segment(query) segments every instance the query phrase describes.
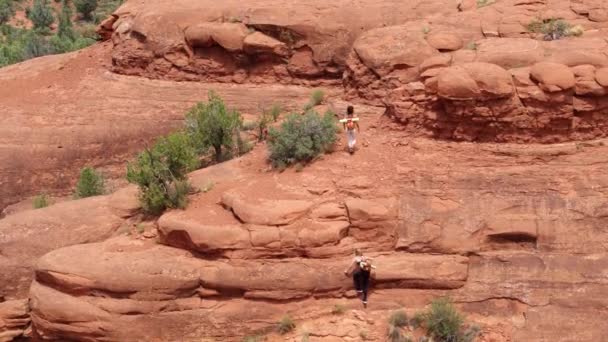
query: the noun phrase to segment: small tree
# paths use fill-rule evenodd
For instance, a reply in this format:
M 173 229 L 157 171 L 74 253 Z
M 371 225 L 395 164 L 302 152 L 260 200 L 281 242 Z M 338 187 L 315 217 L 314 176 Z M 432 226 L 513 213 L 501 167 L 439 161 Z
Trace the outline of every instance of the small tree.
M 211 91 L 207 103 L 198 102 L 186 115 L 186 122 L 187 130 L 192 138 L 195 145 L 201 153 L 206 152 L 208 148 L 212 147 L 215 152 L 215 161 L 222 161 L 222 153 L 223 149 L 231 149 L 235 143 L 235 134 L 242 123 L 242 119 L 239 113 L 235 110 L 231 110 L 226 107 L 222 99 Z
M 54 18 L 52 10 L 48 4 L 47 0 L 35 0 L 33 7 L 29 11 L 28 17 L 32 22 L 35 29 L 47 29 L 54 23 Z
M 92 13 L 96 10 L 97 6 L 98 5 L 97 0 L 74 0 L 74 4 L 78 12 L 82 15 L 85 20 L 91 20 L 92 18 Z
M 15 12 L 14 9 L 12 0 L 0 0 L 0 25 L 2 25 L 8 22 L 13 16 Z
M 59 23 L 58 27 L 58 31 L 57 33 L 60 38 L 65 39 L 69 39 L 70 41 L 74 41 L 76 37 L 73 27 L 72 20 L 71 22 L 72 11 L 67 0 L 62 0 L 62 8 L 58 19 Z
M 104 191 L 104 180 L 102 175 L 94 169 L 89 167 L 84 167 L 81 171 L 79 179 L 76 186 L 75 194 L 74 194 L 76 198 L 84 198 L 94 196 L 102 195 Z
M 300 162 L 306 163 L 323 153 L 328 152 L 336 141 L 337 128 L 334 119 L 334 115 L 329 112 L 322 117 L 314 111 L 310 111 L 303 115 L 292 114 L 282 123 L 279 129 L 271 128 L 269 141 L 270 159 L 274 167 L 284 167 L 288 165 Z
M 194 147 L 188 135 L 183 133 L 175 133 L 163 138 L 159 139 L 153 147 L 139 154 L 136 161 L 129 164 L 127 168 L 127 181 L 138 185 L 140 189 L 140 201 L 144 210 L 150 214 L 159 215 L 167 208 L 184 208 L 187 204 L 187 194 L 190 187 L 186 179 L 188 172 L 193 170 L 200 164 Z

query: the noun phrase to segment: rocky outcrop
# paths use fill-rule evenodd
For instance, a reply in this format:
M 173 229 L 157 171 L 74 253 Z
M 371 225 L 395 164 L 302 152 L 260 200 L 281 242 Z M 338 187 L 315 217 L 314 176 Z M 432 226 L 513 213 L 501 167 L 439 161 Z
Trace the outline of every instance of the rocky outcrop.
M 0 302 L 0 341 L 4 342 L 8 342 L 20 337 L 23 337 L 30 334 L 29 328 L 30 322 L 28 299 L 22 300 L 15 300 L 3 302 Z

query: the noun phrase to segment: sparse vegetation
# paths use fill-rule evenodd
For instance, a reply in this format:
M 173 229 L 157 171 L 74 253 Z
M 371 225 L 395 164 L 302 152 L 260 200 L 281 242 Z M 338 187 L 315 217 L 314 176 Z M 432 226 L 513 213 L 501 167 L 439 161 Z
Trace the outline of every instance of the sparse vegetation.
M 292 114 L 282 123 L 279 129 L 271 128 L 269 133 L 270 137 L 269 145 L 270 155 L 269 157 L 272 164 L 275 168 L 283 168 L 289 165 L 297 163 L 308 163 L 323 153 L 329 152 L 336 140 L 337 127 L 332 113 L 327 112 L 322 118 L 317 112 L 310 111 L 303 115 Z
M 415 329 L 419 327 L 423 324 L 425 319 L 424 314 L 425 313 L 420 312 L 416 312 L 410 321 L 410 325 Z
M 581 27 L 577 26 L 573 26 L 567 22 L 561 19 L 551 18 L 543 20 L 537 19 L 530 22 L 527 26 L 527 31 L 534 33 L 540 33 L 544 34 L 544 40 L 556 40 L 560 39 L 564 37 L 573 36 L 580 36 L 584 31 Z
M 36 209 L 44 208 L 49 206 L 50 202 L 47 194 L 43 193 L 40 194 L 34 197 L 33 202 L 33 208 Z
M 239 132 L 239 128 L 242 124 L 242 119 L 240 115 L 236 110 L 228 109 L 221 98 L 214 93 L 210 91 L 207 103 L 200 102 L 193 107 L 186 115 L 186 123 L 187 131 L 193 140 L 195 146 L 201 154 L 205 153 L 209 148 L 213 148 L 215 152 L 215 159 L 217 162 L 222 161 L 223 156 L 223 152 L 231 149 L 235 146 L 236 138 L 240 138 Z
M 246 121 L 242 123 L 241 128 L 242 131 L 250 131 L 255 130 L 258 126 L 258 122 L 256 121 Z
M 364 341 L 366 341 L 368 339 L 368 335 L 367 331 L 360 331 L 359 334 L 360 338 Z
M 290 316 L 285 316 L 279 321 L 277 329 L 280 334 L 286 334 L 290 332 L 295 329 L 295 324 L 293 321 Z
M 433 301 L 429 310 L 423 313 L 417 314 L 413 317 L 418 321 L 419 319 L 427 331 L 427 335 L 437 342 L 473 342 L 479 331 L 479 327 L 473 326 L 465 329 L 464 323 L 464 319 L 460 313 L 455 309 L 449 298 L 440 298 Z
M 161 213 L 167 208 L 184 208 L 187 204 L 187 195 L 189 191 L 189 184 L 186 179 L 186 173 L 193 170 L 198 166 L 199 162 L 193 143 L 188 135 L 180 132 L 172 134 L 167 137 L 159 139 L 153 147 L 139 154 L 136 160 L 128 165 L 127 172 L 127 178 L 130 182 L 138 185 L 140 189 L 140 201 L 144 210 L 150 214 L 157 215 Z
M 398 327 L 404 327 L 408 325 L 408 322 L 407 315 L 404 310 L 399 310 L 392 313 L 389 319 L 389 324 Z
M 94 196 L 102 195 L 104 191 L 104 180 L 103 176 L 99 172 L 94 169 L 89 167 L 86 167 L 81 170 L 79 179 L 76 185 L 74 196 L 77 198 L 84 198 Z
M 272 117 L 273 121 L 273 122 L 277 122 L 277 121 L 280 116 L 282 111 L 283 111 L 282 107 L 278 104 L 273 104 L 270 109 L 269 112 L 270 117 Z
M 83 19 L 89 21 L 93 19 L 92 13 L 96 10 L 98 5 L 98 1 L 96 0 L 73 0 L 76 8 L 78 12 L 82 15 Z
M 301 342 L 309 342 L 310 338 L 310 333 L 308 332 L 304 332 L 302 335 L 302 337 Z
M 262 341 L 262 338 L 260 336 L 256 335 L 254 336 L 247 336 L 241 341 L 246 342 L 258 342 Z
M 341 315 L 345 313 L 346 309 L 345 305 L 337 304 L 333 307 L 332 312 L 332 314 L 337 315 Z
M 492 4 L 496 1 L 494 0 L 477 0 L 477 8 L 481 8 Z
M 472 50 L 477 50 L 477 43 L 472 41 L 466 44 L 465 49 Z
M 422 29 L 423 34 L 426 35 L 429 33 L 430 33 L 431 29 L 427 26 L 424 26 Z
M 323 103 L 325 95 L 322 89 L 317 89 L 312 92 L 312 93 L 308 103 L 304 106 L 304 112 L 307 112 L 316 106 L 317 106 Z

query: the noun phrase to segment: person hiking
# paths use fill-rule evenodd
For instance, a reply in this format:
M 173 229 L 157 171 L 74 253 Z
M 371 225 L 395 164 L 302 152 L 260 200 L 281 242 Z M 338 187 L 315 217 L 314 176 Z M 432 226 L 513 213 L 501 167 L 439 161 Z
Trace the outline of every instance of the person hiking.
M 371 272 L 372 268 L 376 268 L 371 263 L 372 259 L 367 257 L 363 256 L 361 251 L 357 248 L 355 251 L 355 257 L 352 262 L 349 266 L 344 272 L 345 275 L 352 275 L 355 288 L 358 294 L 362 295 L 362 300 L 364 307 L 367 307 L 367 302 L 369 282 Z
M 349 105 L 347 108 L 347 115 L 346 119 L 341 120 L 342 123 L 347 134 L 348 144 L 348 150 L 350 154 L 354 153 L 356 141 L 355 128 L 357 129 L 357 132 L 360 132 L 360 127 L 358 122 L 360 118 L 354 117 L 354 107 Z

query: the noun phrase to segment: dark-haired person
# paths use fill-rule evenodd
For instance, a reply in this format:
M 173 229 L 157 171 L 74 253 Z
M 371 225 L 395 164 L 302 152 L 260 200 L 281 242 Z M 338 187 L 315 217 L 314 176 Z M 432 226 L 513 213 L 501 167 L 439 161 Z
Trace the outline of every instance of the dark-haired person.
M 360 127 L 358 121 L 360 119 L 354 116 L 354 107 L 349 105 L 347 108 L 347 115 L 346 119 L 341 120 L 347 135 L 349 153 L 354 153 L 356 141 L 355 128 L 357 129 L 357 132 L 360 132 Z
M 364 307 L 367 307 L 367 302 L 369 282 L 370 277 L 372 268 L 376 268 L 371 263 L 372 259 L 364 256 L 360 250 L 356 248 L 355 253 L 355 257 L 352 262 L 349 266 L 344 272 L 346 276 L 352 274 L 353 278 L 354 285 L 357 293 L 362 295 L 362 300 Z

